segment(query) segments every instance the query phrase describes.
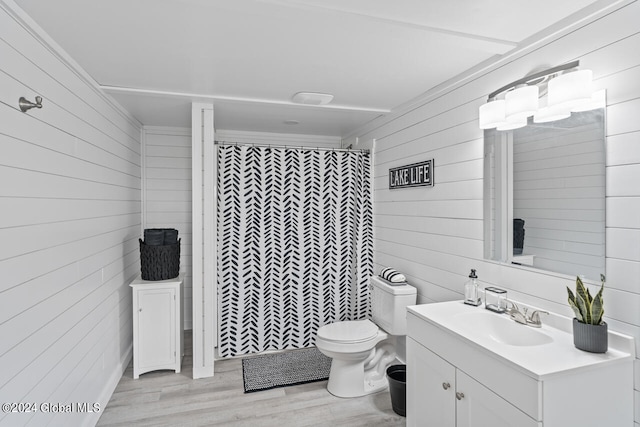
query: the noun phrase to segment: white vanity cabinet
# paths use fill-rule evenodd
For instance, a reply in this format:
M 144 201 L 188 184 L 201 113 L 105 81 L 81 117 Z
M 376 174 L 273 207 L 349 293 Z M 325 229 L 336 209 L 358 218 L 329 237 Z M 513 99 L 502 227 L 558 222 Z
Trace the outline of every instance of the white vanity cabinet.
M 133 302 L 133 378 L 138 379 L 139 375 L 151 371 L 165 369 L 175 370 L 178 374 L 181 370 L 181 361 L 184 354 L 183 331 L 183 286 L 184 278 L 181 274 L 178 278 L 159 281 L 145 281 L 139 278 L 131 282 Z
M 448 363 L 409 337 L 406 344 L 407 352 L 406 358 L 407 370 L 406 408 L 407 426 L 414 426 L 429 425 L 447 427 L 452 427 L 456 425 L 456 402 L 455 398 L 456 382 L 456 370 L 454 366 Z
M 482 427 L 486 426 L 499 427 L 537 427 L 541 425 L 487 388 L 411 338 L 407 342 L 407 426 Z
M 502 316 L 458 301 L 409 307 L 407 315 L 407 381 L 406 406 L 407 426 L 433 427 L 566 427 L 570 426 L 593 427 L 600 426 L 633 427 L 633 361 L 635 357 L 635 346 L 632 338 L 610 332 L 609 351 L 605 354 L 592 354 L 575 349 L 570 332 L 545 325 L 535 332 L 550 338 L 538 344 L 521 343 L 508 345 L 495 339 L 497 330 L 487 332 L 478 320 L 484 316 Z M 495 327 L 511 329 L 511 320 L 500 318 Z M 514 329 L 517 334 L 527 335 L 528 329 Z M 522 324 L 513 327 L 531 328 Z

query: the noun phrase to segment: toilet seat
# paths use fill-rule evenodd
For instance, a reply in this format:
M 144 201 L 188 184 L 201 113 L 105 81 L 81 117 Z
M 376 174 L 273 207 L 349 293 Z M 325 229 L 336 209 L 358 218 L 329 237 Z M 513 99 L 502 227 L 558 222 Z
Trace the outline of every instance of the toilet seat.
M 379 343 L 390 338 L 387 333 L 370 320 L 336 322 L 320 327 L 317 332 L 316 343 L 318 350 L 325 355 L 332 358 L 331 369 L 327 386 L 328 391 L 332 394 L 339 397 L 354 397 L 372 393 L 387 387 L 387 381 L 383 371 L 386 367 L 388 357 L 392 354 L 391 358 L 395 358 L 395 351 L 392 343 L 387 343 L 377 348 Z M 386 359 L 382 362 L 382 357 L 386 355 Z
M 379 327 L 369 320 L 364 320 L 336 322 L 331 324 L 325 325 L 318 329 L 317 336 L 322 340 L 334 343 L 362 343 L 373 339 L 379 334 Z

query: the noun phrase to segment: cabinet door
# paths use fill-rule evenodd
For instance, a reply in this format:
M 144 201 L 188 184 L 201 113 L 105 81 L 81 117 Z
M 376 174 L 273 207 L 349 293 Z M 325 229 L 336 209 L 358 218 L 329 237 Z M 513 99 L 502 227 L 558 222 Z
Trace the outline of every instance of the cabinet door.
M 158 289 L 156 290 L 140 290 L 138 296 L 138 345 L 139 367 L 143 369 L 174 363 L 176 357 L 175 338 L 175 289 Z
M 455 368 L 441 358 L 412 339 L 408 337 L 407 342 L 407 426 L 444 427 L 455 427 L 456 402 L 455 395 Z
M 521 411 L 463 372 L 458 370 L 456 374 L 456 386 L 457 398 L 456 413 L 457 427 L 539 427 L 543 426 Z

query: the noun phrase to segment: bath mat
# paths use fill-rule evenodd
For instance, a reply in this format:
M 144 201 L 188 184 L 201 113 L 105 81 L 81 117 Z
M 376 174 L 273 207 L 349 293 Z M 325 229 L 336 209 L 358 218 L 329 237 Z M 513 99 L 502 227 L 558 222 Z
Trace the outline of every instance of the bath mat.
M 294 385 L 320 381 L 328 379 L 331 365 L 331 359 L 320 352 L 316 347 L 255 356 L 242 359 L 244 389 L 247 393 Z

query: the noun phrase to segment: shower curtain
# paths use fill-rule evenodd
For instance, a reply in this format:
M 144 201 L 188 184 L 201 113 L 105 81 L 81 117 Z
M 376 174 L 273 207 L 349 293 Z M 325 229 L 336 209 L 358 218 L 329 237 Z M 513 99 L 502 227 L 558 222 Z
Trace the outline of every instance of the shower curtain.
M 373 268 L 373 247 L 370 154 L 362 151 L 339 151 L 247 146 L 218 145 L 218 297 L 219 355 L 227 357 L 264 351 L 307 347 L 314 344 L 316 331 L 322 325 L 336 321 L 362 319 L 370 313 L 368 280 Z

